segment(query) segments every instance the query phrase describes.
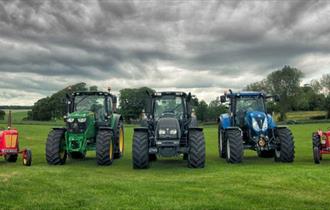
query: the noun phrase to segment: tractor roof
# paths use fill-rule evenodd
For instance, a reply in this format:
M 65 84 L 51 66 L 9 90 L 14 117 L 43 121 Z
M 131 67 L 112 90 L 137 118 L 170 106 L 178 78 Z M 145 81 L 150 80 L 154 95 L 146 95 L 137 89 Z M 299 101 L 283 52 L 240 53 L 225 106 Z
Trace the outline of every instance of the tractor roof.
M 163 92 L 156 92 L 151 95 L 154 97 L 155 97 L 167 95 L 172 95 L 185 97 L 188 95 L 184 92 L 176 91 L 165 91 Z
M 262 92 L 248 91 L 243 91 L 241 92 L 235 92 L 237 93 L 232 92 L 227 94 L 226 96 L 230 98 L 231 97 L 259 97 L 257 96 L 262 97 L 266 97 L 266 94 Z
M 98 91 L 80 91 L 76 92 L 73 92 L 72 94 L 73 96 L 86 95 L 99 95 L 112 96 L 112 94 L 108 92 Z

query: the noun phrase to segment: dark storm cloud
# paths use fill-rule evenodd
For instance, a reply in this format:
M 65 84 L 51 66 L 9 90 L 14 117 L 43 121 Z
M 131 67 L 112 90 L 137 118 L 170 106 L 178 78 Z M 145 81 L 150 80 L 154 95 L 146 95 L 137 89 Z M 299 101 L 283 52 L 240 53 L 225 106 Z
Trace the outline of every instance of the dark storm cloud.
M 4 98 L 19 95 L 19 90 L 24 90 L 33 95 L 31 100 L 24 99 L 26 103 L 33 103 L 35 98 L 47 95 L 72 83 L 83 81 L 103 87 L 110 82 L 115 90 L 132 86 L 150 86 L 161 89 L 166 87 L 188 90 L 193 89 L 200 93 L 202 97 L 210 97 L 212 89 L 217 91 L 230 87 L 240 89 L 250 82 L 257 81 L 272 71 L 288 64 L 300 68 L 307 76 L 329 72 L 330 36 L 330 3 L 326 1 L 183 1 L 74 1 L 14 0 L 12 1 L 0 1 L 0 74 L 0 88 L 4 93 L 0 94 Z M 12 99 L 11 103 L 24 103 L 20 100 Z M 7 100 L 0 99 L 0 103 L 7 103 Z

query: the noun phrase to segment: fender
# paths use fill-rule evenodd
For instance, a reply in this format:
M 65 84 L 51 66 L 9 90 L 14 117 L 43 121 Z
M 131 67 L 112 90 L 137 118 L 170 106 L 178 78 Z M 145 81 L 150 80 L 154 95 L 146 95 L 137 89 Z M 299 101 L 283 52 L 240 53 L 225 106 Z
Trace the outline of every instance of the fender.
M 203 128 L 193 127 L 188 129 L 190 131 L 198 131 L 202 132 L 203 130 Z
M 230 127 L 231 126 L 231 122 L 230 122 L 231 120 L 229 114 L 222 114 L 221 116 L 220 114 L 219 120 L 220 124 L 219 122 L 219 128 L 221 128 L 225 129 Z
M 243 132 L 241 128 L 239 127 L 228 127 L 224 129 L 225 131 L 232 130 L 239 130 L 241 134 L 241 136 L 243 136 Z
M 65 128 L 52 128 L 52 130 L 61 130 L 65 132 L 68 130 Z
M 116 130 L 118 124 L 120 120 L 123 120 L 122 116 L 118 114 L 113 114 L 112 118 L 111 119 L 111 127 Z
M 274 129 L 277 127 L 276 123 L 274 122 L 272 116 L 269 114 L 267 114 L 267 116 L 268 124 L 269 128 Z
M 147 133 L 148 132 L 148 128 L 144 127 L 137 127 L 139 128 L 134 128 L 134 132 L 146 132 Z

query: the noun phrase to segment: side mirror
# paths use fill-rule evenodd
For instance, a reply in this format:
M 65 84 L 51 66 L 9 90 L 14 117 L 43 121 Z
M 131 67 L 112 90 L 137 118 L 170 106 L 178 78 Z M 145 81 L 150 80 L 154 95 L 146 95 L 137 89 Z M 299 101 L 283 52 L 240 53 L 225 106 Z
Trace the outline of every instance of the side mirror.
M 275 102 L 279 102 L 280 100 L 280 96 L 278 95 L 274 95 L 274 100 Z
M 146 99 L 145 112 L 148 116 L 149 113 L 150 115 L 152 111 L 152 97 L 148 96 Z
M 225 103 L 226 101 L 226 97 L 227 96 L 224 95 L 220 96 L 220 101 L 221 103 Z

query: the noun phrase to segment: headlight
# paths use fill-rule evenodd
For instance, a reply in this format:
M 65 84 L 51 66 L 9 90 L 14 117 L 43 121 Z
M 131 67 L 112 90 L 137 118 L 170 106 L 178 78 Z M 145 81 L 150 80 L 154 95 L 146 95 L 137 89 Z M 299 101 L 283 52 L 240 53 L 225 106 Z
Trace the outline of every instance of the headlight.
M 265 131 L 268 129 L 268 121 L 266 117 L 263 123 L 262 130 Z
M 256 118 L 252 118 L 252 126 L 255 131 L 259 132 L 260 130 L 260 128 L 256 120 L 254 119 Z
M 80 123 L 85 123 L 87 119 L 85 118 L 79 118 L 78 121 Z
M 68 117 L 67 122 L 70 123 L 74 122 L 74 118 L 69 118 Z
M 177 130 L 175 129 L 171 129 L 170 131 L 170 135 L 176 135 L 177 134 Z
M 166 134 L 166 130 L 162 129 L 159 129 L 158 134 L 161 135 L 165 135 Z

